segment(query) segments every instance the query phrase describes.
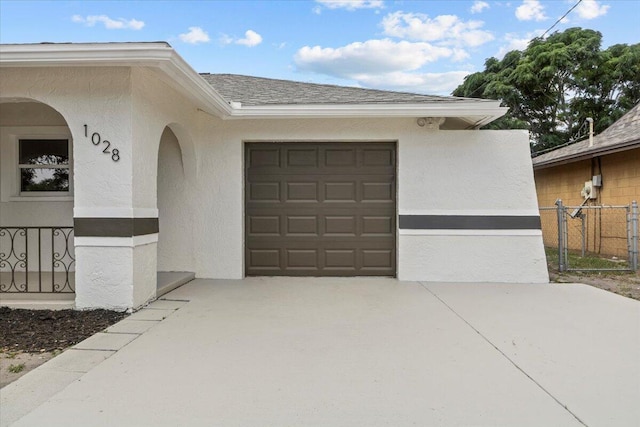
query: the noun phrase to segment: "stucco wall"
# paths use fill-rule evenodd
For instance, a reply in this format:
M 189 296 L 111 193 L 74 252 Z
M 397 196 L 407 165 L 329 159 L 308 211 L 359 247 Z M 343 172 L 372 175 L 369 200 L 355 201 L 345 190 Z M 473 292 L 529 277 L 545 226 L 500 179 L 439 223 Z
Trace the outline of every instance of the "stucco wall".
M 97 237 L 76 238 L 79 290 L 78 307 L 91 307 L 97 300 L 110 307 L 136 307 L 155 295 L 155 269 L 195 271 L 198 278 L 242 278 L 244 273 L 244 157 L 245 141 L 395 141 L 398 146 L 398 215 L 538 215 L 526 134 L 519 131 L 434 131 L 418 126 L 415 119 L 319 119 L 221 120 L 199 109 L 155 71 L 139 68 L 89 68 L 10 69 L 3 73 L 0 90 L 5 97 L 29 97 L 47 103 L 62 114 L 74 139 L 75 218 L 160 218 L 160 245 L 156 233 L 131 238 Z M 404 230 L 398 233 L 398 278 L 416 280 L 544 282 L 547 278 L 539 231 L 429 231 Z M 120 151 L 117 163 L 90 141 L 94 131 Z
M 130 209 L 132 196 L 131 117 L 130 69 L 123 67 L 106 67 L 50 68 L 4 68 L 0 86 L 0 92 L 3 98 L 29 98 L 43 103 L 58 111 L 67 123 L 73 139 L 74 173 L 74 206 L 81 214 L 98 211 L 102 208 L 119 208 Z M 90 137 L 93 132 L 99 132 L 102 138 L 111 141 L 112 147 L 120 149 L 121 154 L 119 162 L 112 162 L 109 156 L 102 153 L 102 147 L 91 144 Z M 85 137 L 85 123 L 89 130 L 89 137 Z
M 193 209 L 188 197 L 190 189 L 186 181 L 181 149 L 175 134 L 167 127 L 162 135 L 158 158 L 158 175 L 157 202 L 159 217 L 159 236 L 157 252 L 158 271 L 194 271 L 194 266 L 193 254 L 194 250 L 193 239 Z
M 242 277 L 243 241 L 243 141 L 397 141 L 399 153 L 398 176 L 398 214 L 503 215 L 538 215 L 526 132 L 430 131 L 418 127 L 413 119 L 363 120 L 317 120 L 205 121 L 204 134 L 211 135 L 203 145 L 198 147 L 198 154 L 203 160 L 197 181 L 211 197 L 202 197 L 198 224 L 204 227 L 196 236 L 196 257 L 212 257 L 211 261 L 199 259 L 197 274 L 203 277 Z M 398 278 L 410 280 L 544 282 L 548 280 L 544 254 L 539 232 L 500 232 L 439 232 L 437 238 L 418 232 L 403 232 L 398 235 Z
M 3 68 L 0 91 L 4 99 L 31 99 L 46 104 L 58 112 L 66 122 L 73 141 L 73 217 L 78 218 L 130 218 L 133 214 L 132 198 L 133 191 L 131 69 L 124 67 L 42 67 L 23 68 Z M 134 239 L 112 239 L 100 237 L 75 237 L 76 271 L 76 305 L 81 308 L 101 306 L 115 308 L 130 308 L 146 302 L 134 299 L 133 286 L 133 255 L 136 251 Z M 10 203 L 4 206 L 3 217 L 18 217 L 27 221 L 27 216 L 21 214 L 19 205 Z M 119 150 L 119 161 L 114 162 L 111 153 L 104 153 L 104 139 L 111 142 L 110 148 Z M 55 205 L 48 203 L 42 209 L 28 208 L 32 215 L 38 210 L 46 215 L 50 210 L 55 210 Z M 65 207 L 67 224 L 71 224 L 68 203 Z M 91 139 L 95 132 L 98 145 L 93 145 Z
M 399 214 L 485 216 L 536 216 L 538 212 L 526 131 L 440 131 L 418 136 L 410 135 L 401 139 L 399 146 Z M 495 282 L 547 282 L 546 262 L 539 231 L 529 230 L 400 230 L 399 259 L 399 278 L 409 280 Z

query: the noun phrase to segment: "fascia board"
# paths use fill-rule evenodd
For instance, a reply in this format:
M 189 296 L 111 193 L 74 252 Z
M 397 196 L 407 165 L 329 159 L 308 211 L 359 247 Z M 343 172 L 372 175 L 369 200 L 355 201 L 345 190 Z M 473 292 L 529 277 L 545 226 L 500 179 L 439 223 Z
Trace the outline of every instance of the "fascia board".
M 509 110 L 504 107 L 499 107 L 499 103 L 487 103 L 441 102 L 436 105 L 414 104 L 344 104 L 322 105 L 289 105 L 255 106 L 232 108 L 231 114 L 223 119 L 293 118 L 341 118 L 392 117 L 456 117 L 470 122 L 475 126 L 480 126 L 504 115 Z
M 146 62 L 156 60 L 167 60 L 173 51 L 166 43 L 116 43 L 112 44 L 44 44 L 22 45 L 0 45 L 0 67 L 56 66 L 93 66 L 100 64 L 111 66 L 128 65 L 138 61 Z

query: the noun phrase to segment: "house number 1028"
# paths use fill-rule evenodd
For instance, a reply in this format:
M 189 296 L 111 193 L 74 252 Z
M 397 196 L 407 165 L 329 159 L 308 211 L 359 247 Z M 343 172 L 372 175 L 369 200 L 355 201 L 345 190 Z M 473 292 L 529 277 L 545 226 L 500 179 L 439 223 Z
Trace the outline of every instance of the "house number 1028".
M 94 146 L 98 146 L 103 145 L 103 149 L 102 151 L 104 154 L 111 155 L 111 159 L 115 162 L 120 161 L 119 150 L 116 148 L 111 148 L 111 142 L 107 140 L 103 140 L 98 132 L 93 132 L 90 137 L 90 139 Z M 84 131 L 85 137 L 89 138 L 89 134 L 88 125 L 84 124 Z

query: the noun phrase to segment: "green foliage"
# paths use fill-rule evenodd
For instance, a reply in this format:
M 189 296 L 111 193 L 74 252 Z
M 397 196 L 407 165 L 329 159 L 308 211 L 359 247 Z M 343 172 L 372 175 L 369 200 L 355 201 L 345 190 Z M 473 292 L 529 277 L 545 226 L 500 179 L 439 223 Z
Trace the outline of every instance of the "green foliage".
M 492 129 L 528 129 L 531 134 L 532 149 L 536 151 L 556 146 L 584 136 L 583 125 L 587 117 L 593 118 L 595 132 L 600 133 L 640 101 L 640 44 L 631 45 L 621 44 L 611 46 L 605 50 L 601 49 L 602 34 L 596 31 L 578 28 L 571 28 L 561 32 L 552 33 L 547 39 L 536 38 L 532 40 L 524 51 L 515 50 L 507 53 L 502 60 L 490 58 L 485 61 L 485 70 L 467 76 L 463 84 L 454 90 L 454 96 L 496 99 L 501 100 L 503 106 L 509 107 L 509 113 L 504 117 L 488 125 Z
M 18 373 L 22 372 L 25 368 L 27 366 L 23 363 L 19 363 L 21 364 L 15 364 L 17 365 L 12 364 L 8 367 L 8 371 L 12 373 Z
M 574 270 L 582 270 L 586 271 L 593 270 L 619 270 L 623 273 L 630 268 L 626 260 L 616 260 L 603 257 L 587 252 L 583 258 L 578 251 L 568 251 L 568 258 L 566 261 L 568 268 Z M 548 264 L 555 270 L 558 270 L 558 252 L 557 248 L 545 247 L 545 250 Z

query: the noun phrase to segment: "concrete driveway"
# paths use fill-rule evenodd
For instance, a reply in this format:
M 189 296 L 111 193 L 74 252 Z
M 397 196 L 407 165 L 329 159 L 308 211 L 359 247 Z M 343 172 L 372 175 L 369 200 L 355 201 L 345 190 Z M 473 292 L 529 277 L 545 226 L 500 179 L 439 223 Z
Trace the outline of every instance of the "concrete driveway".
M 584 285 L 433 284 L 381 279 L 333 279 L 253 278 L 240 281 L 222 280 L 194 280 L 108 330 L 69 350 L 1 391 L 2 425 L 33 426 L 367 426 L 640 426 L 640 303 Z

